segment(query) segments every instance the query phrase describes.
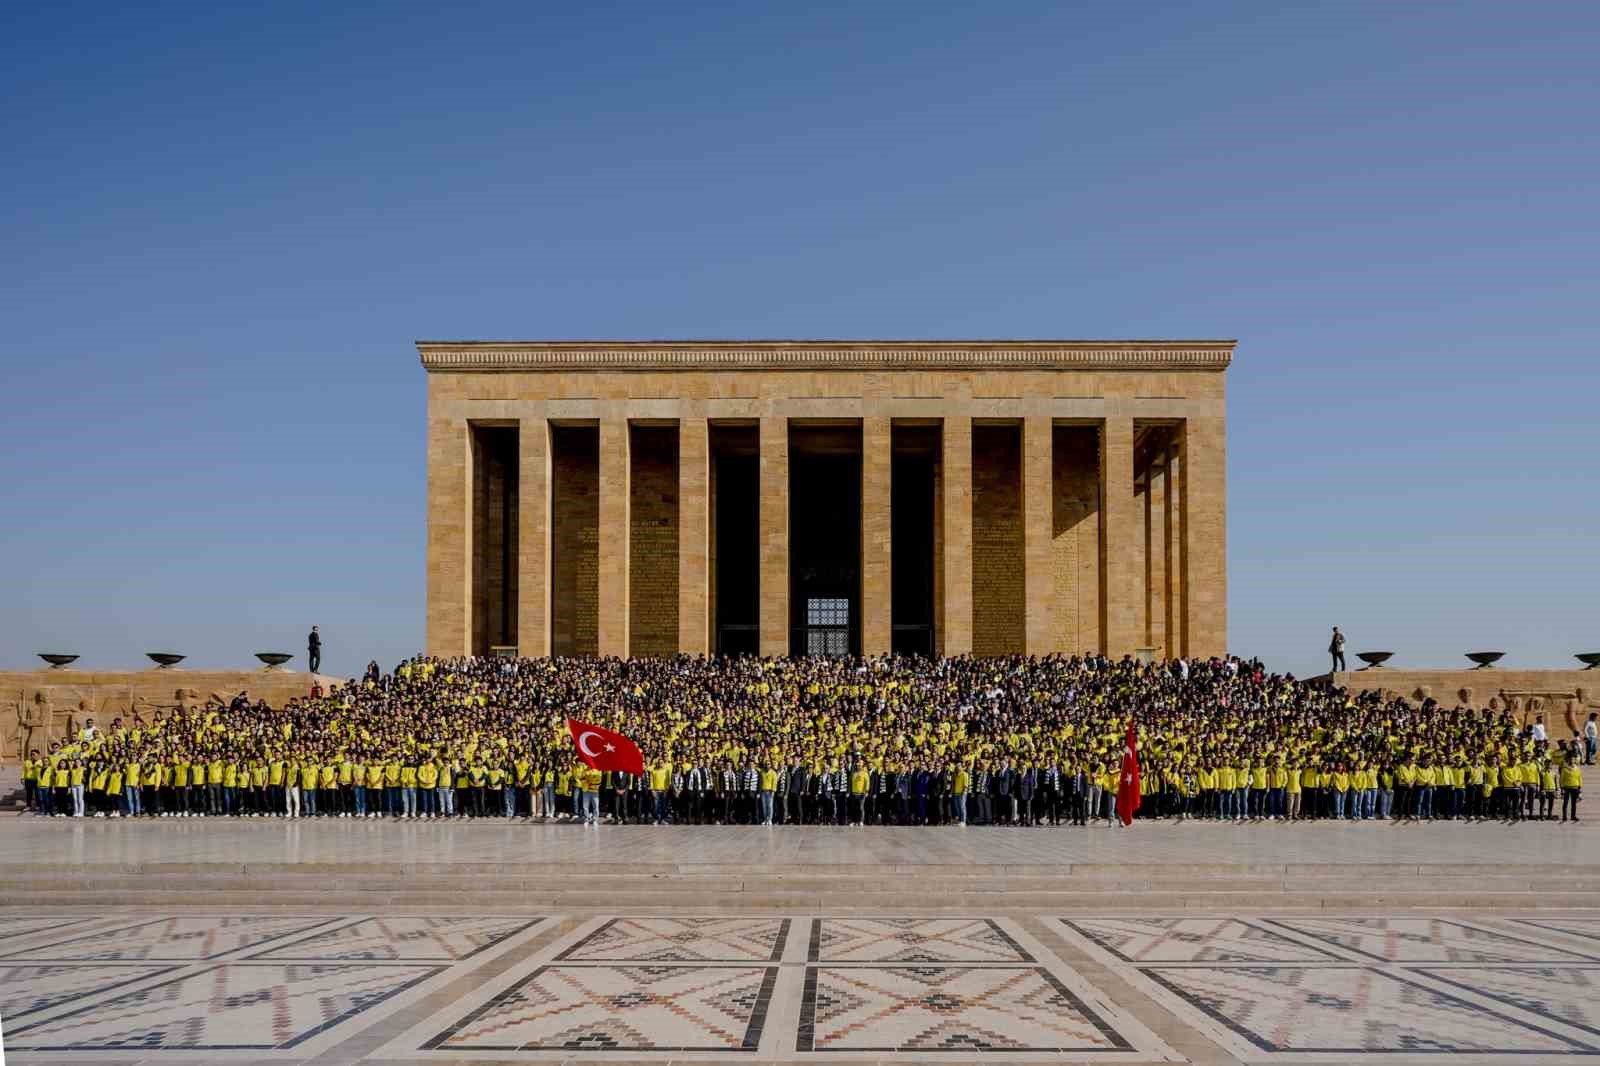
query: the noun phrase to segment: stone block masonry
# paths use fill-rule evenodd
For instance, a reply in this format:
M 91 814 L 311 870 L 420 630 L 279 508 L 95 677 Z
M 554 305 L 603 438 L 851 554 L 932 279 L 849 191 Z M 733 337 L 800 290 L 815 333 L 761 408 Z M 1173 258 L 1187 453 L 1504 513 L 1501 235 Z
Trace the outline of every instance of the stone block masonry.
M 894 647 L 931 648 L 942 654 L 1087 653 L 1204 656 L 1226 652 L 1226 377 L 1232 341 L 1001 341 L 418 342 L 428 381 L 428 652 L 477 655 L 511 640 L 522 654 L 796 653 L 818 648 L 876 654 Z M 932 521 L 895 521 L 896 498 L 934 508 Z M 895 440 L 920 440 L 922 460 L 901 466 Z M 721 617 L 717 604 L 753 604 Z

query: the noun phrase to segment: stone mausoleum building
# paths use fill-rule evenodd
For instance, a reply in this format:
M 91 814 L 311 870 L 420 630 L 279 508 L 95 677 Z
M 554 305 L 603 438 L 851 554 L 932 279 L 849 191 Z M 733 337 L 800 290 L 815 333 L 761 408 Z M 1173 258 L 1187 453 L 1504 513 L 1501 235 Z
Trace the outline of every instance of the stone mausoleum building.
M 770 341 L 418 342 L 428 381 L 427 650 L 433 654 L 613 655 L 866 653 L 999 654 L 1091 653 L 1208 656 L 1226 651 L 1225 379 L 1233 341 L 990 341 Z

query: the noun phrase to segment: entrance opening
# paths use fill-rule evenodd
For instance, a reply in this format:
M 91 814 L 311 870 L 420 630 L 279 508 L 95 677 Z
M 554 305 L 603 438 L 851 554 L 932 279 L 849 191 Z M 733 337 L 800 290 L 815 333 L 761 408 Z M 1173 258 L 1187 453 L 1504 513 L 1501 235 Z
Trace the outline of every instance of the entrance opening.
M 860 424 L 846 425 L 790 425 L 790 654 L 811 654 L 813 626 L 811 608 L 813 601 L 829 604 L 819 615 L 829 621 L 815 624 L 820 646 L 832 649 L 824 654 L 860 654 L 861 502 L 861 465 L 862 433 Z
M 897 654 L 933 655 L 935 647 L 935 501 L 936 469 L 941 447 L 940 426 L 893 424 L 891 440 L 891 544 L 892 625 L 891 650 Z
M 711 531 L 710 558 L 713 643 L 716 655 L 756 655 L 759 650 L 759 477 L 758 429 L 753 426 L 713 424 L 710 429 L 711 475 Z
M 515 648 L 517 637 L 519 428 L 515 425 L 474 424 L 471 428 L 472 482 L 472 588 L 471 647 L 474 655 L 489 655 L 494 648 Z

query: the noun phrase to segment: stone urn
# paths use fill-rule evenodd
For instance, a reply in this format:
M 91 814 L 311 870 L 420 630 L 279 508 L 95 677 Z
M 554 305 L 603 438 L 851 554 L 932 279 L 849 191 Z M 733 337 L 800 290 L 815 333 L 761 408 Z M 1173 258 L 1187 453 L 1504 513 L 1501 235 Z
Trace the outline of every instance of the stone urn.
M 1383 664 L 1394 655 L 1393 651 L 1369 651 L 1356 653 L 1358 659 L 1367 664 L 1364 669 L 1382 668 Z
M 37 653 L 39 658 L 49 664 L 52 669 L 62 669 L 79 658 L 78 654 L 58 653 Z
M 1488 669 L 1506 654 L 1502 651 L 1496 651 L 1490 652 L 1480 651 L 1465 653 L 1468 659 L 1477 665 L 1475 669 Z
M 186 656 L 182 654 L 167 652 L 147 652 L 145 656 L 155 663 L 159 669 L 167 669 L 184 660 Z
M 1590 652 L 1588 653 L 1580 653 L 1575 656 L 1580 662 L 1585 663 L 1585 670 L 1592 670 L 1600 667 L 1600 652 Z
M 266 670 L 270 671 L 280 668 L 293 658 L 292 654 L 279 652 L 256 652 L 255 657 L 265 665 Z

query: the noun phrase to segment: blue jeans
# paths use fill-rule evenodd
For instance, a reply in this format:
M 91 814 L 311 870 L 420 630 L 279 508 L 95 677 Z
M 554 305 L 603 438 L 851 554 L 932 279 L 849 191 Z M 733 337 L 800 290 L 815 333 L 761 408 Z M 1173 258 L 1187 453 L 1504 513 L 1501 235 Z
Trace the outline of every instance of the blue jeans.
M 1232 790 L 1221 790 L 1219 794 L 1220 806 L 1220 814 L 1219 816 L 1221 820 L 1232 820 L 1234 816 L 1234 811 L 1233 807 L 1234 799 L 1234 794 Z
M 357 817 L 363 817 L 367 814 L 366 801 L 366 788 L 362 785 L 353 786 L 355 813 Z
M 124 813 L 131 817 L 143 813 L 141 790 L 139 786 L 125 786 L 123 793 L 123 805 Z
M 763 822 L 771 822 L 773 818 L 774 792 L 767 790 L 762 790 L 760 794 L 761 817 Z
M 301 813 L 306 816 L 314 816 L 317 812 L 317 789 L 313 787 L 308 787 L 301 790 Z
M 446 817 L 454 815 L 454 788 L 438 787 L 435 790 L 435 801 L 438 815 Z
M 1388 820 L 1392 817 L 1394 794 L 1392 789 L 1381 789 L 1378 793 L 1378 800 L 1377 817 L 1384 820 Z
M 1268 791 L 1267 803 L 1268 805 L 1267 814 L 1272 817 L 1282 817 L 1285 813 L 1285 790 L 1281 788 L 1273 788 Z
M 553 783 L 547 783 L 542 786 L 542 790 L 544 799 L 544 813 L 546 818 L 553 818 L 555 814 L 555 787 Z
M 1362 791 L 1362 806 L 1361 817 L 1365 820 L 1370 820 L 1375 816 L 1376 812 L 1378 794 L 1376 789 L 1367 789 Z
M 1432 816 L 1432 806 L 1433 790 L 1432 786 L 1419 786 L 1417 790 L 1417 803 L 1416 818 L 1427 818 Z
M 1336 789 L 1334 792 L 1334 818 L 1339 819 L 1343 819 L 1347 817 L 1347 797 L 1351 794 L 1347 791 L 1340 791 Z
M 965 826 L 967 822 L 967 795 L 964 793 L 960 793 L 953 796 L 955 816 L 958 823 Z
M 583 802 L 583 817 L 586 822 L 598 822 L 599 795 L 596 791 L 583 790 L 581 794 Z
M 402 786 L 401 791 L 402 814 L 409 817 L 414 816 L 417 812 L 417 792 L 415 786 Z
M 502 805 L 504 817 L 508 819 L 513 818 L 515 814 L 515 791 L 513 786 L 506 785 L 502 789 Z

